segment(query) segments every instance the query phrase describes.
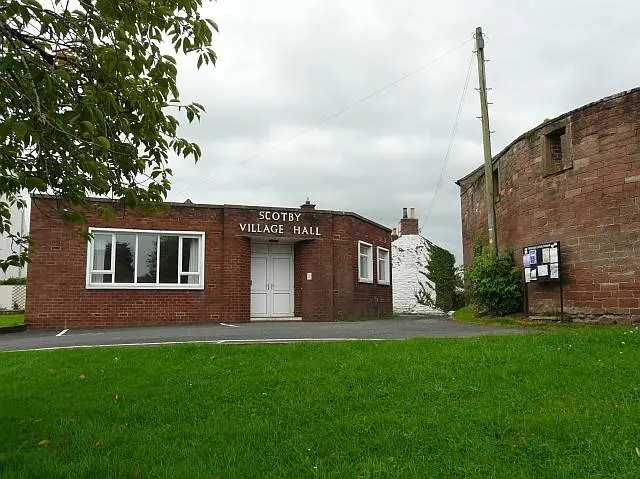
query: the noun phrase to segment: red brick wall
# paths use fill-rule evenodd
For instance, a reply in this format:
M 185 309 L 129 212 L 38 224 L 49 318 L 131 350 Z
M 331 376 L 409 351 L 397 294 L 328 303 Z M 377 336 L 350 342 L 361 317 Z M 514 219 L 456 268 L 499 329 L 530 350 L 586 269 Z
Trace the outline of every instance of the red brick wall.
M 336 316 L 340 317 L 347 316 L 355 317 L 362 316 L 378 316 L 392 313 L 392 290 L 391 285 L 378 285 L 377 266 L 377 247 L 382 247 L 389 250 L 389 259 L 391 263 L 391 238 L 389 232 L 371 226 L 353 217 L 345 216 L 336 216 L 334 222 L 334 259 L 336 271 L 334 289 L 336 304 Z M 363 241 L 373 245 L 373 283 L 363 283 L 358 281 L 358 241 Z M 388 272 L 391 276 L 391 266 Z
M 27 284 L 26 322 L 31 327 L 86 327 L 124 326 L 157 323 L 186 323 L 223 320 L 222 297 L 223 256 L 222 251 L 221 210 L 190 207 L 173 208 L 167 212 L 150 215 L 142 215 L 129 211 L 116 213 L 116 218 L 109 221 L 94 215 L 88 216 L 88 225 L 92 227 L 111 227 L 141 229 L 205 231 L 205 290 L 112 290 L 86 289 L 86 273 L 87 243 L 73 228 L 64 224 L 58 215 L 55 202 L 49 200 L 34 198 L 31 216 L 31 238 L 35 241 Z
M 31 220 L 31 236 L 35 243 L 29 268 L 27 291 L 26 320 L 29 327 L 98 327 L 158 324 L 249 321 L 250 317 L 251 239 L 239 229 L 239 224 L 257 222 L 258 210 L 302 212 L 297 209 L 173 205 L 166 211 L 153 214 L 118 210 L 114 219 L 106 220 L 89 213 L 87 226 L 176 231 L 205 231 L 205 247 L 204 290 L 186 290 L 86 289 L 86 270 L 87 244 L 73 226 L 66 225 L 60 218 L 54 200 L 34 197 Z M 339 317 L 391 313 L 391 286 L 357 284 L 357 241 L 362 240 L 390 249 L 390 231 L 355 215 L 304 210 L 300 225 L 317 227 L 321 235 L 285 235 L 284 241 L 295 239 L 295 314 L 306 320 L 332 320 Z M 257 238 L 274 238 L 272 234 L 251 234 Z M 307 272 L 312 272 L 312 280 L 307 280 Z
M 419 233 L 418 218 L 402 218 L 400 222 L 400 227 L 399 231 L 400 235 L 418 235 Z
M 561 258 L 565 292 L 564 311 L 576 315 L 622 315 L 624 320 L 640 316 L 640 91 L 636 90 L 594 103 L 544 124 L 520 137 L 494 160 L 500 179 L 500 199 L 496 205 L 498 243 L 501 249 L 514 248 L 520 267 L 522 247 L 552 241 L 561 241 Z M 484 191 L 484 175 L 480 171 L 460 181 L 464 266 L 471 265 L 475 241 L 487 239 L 487 221 Z M 557 312 L 560 307 L 558 285 L 529 284 L 529 308 L 534 313 Z M 544 150 L 544 134 L 565 126 L 570 131 L 567 148 L 571 161 L 567 164 L 551 166 Z

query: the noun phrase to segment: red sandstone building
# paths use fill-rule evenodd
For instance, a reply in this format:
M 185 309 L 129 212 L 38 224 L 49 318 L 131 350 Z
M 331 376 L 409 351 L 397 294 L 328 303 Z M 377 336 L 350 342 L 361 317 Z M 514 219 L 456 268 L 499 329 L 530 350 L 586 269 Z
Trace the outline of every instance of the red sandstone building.
M 626 321 L 640 319 L 640 89 L 634 89 L 595 102 L 547 121 L 517 138 L 493 159 L 494 193 L 499 249 L 514 249 L 518 263 L 522 268 L 522 248 L 538 244 L 559 241 L 561 272 L 564 289 L 564 311 L 575 316 L 588 316 Z M 487 240 L 487 219 L 483 169 L 479 168 L 457 182 L 460 187 L 464 260 L 465 267 L 472 263 L 475 243 Z M 529 283 L 529 309 L 536 313 L 560 311 L 558 284 Z
M 151 214 L 119 209 L 114 202 L 96 200 L 115 211 L 115 218 L 109 221 L 90 213 L 86 228 L 94 238 L 88 242 L 75 228 L 61 221 L 56 200 L 34 196 L 31 212 L 31 237 L 35 242 L 28 274 L 26 320 L 29 327 L 99 327 L 181 323 L 236 322 L 255 320 L 291 320 L 328 321 L 345 317 L 375 316 L 392 313 L 390 230 L 354 213 L 317 210 L 308 202 L 299 208 L 197 205 L 169 203 L 167 211 Z

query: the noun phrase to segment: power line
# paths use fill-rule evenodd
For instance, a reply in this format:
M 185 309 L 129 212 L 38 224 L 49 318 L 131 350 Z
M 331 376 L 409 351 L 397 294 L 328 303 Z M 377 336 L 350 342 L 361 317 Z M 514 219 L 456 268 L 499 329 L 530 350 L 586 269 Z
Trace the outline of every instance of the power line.
M 230 166 L 239 167 L 278 149 L 305 134 L 334 119 L 364 103 L 376 96 L 397 85 L 408 78 L 424 70 L 441 59 L 453 53 L 465 45 L 473 40 L 473 37 L 464 41 L 452 48 L 440 54 L 421 66 L 404 74 L 398 78 L 378 89 L 364 96 L 331 114 L 314 123 L 308 127 L 303 129 L 297 133 L 266 148 L 256 154 L 245 159 L 238 163 Z M 209 174 L 197 181 L 196 184 L 201 184 L 210 179 L 214 174 Z M 175 192 L 176 196 L 188 190 L 188 187 Z
M 432 197 L 425 219 L 425 225 L 426 225 L 432 211 L 436 198 L 441 187 L 444 175 L 450 156 L 459 125 L 459 121 L 468 89 L 473 62 L 475 52 L 472 52 L 470 59 L 465 81 L 462 93 L 458 107 L 449 143 L 442 165 L 440 173 L 433 196 Z

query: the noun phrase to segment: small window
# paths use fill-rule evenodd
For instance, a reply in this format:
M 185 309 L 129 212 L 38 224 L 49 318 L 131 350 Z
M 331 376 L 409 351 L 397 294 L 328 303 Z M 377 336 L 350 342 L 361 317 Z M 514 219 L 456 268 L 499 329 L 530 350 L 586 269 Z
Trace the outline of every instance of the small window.
M 549 153 L 552 164 L 562 164 L 566 151 L 566 147 L 562 145 L 566 142 L 566 128 L 561 128 L 551 133 L 547 136 L 548 140 Z
M 371 244 L 360 241 L 358 243 L 358 269 L 359 281 L 371 283 L 373 282 L 373 248 Z
M 390 284 L 389 250 L 384 248 L 378 247 L 377 250 L 378 267 L 377 271 L 377 275 L 378 283 L 387 285 Z
M 496 202 L 500 201 L 500 184 L 499 180 L 500 180 L 498 169 L 496 168 L 493 172 L 492 177 L 493 175 L 493 194 L 494 202 Z
M 572 167 L 573 163 L 571 140 L 571 123 L 566 121 L 563 126 L 554 125 L 549 127 L 543 131 L 542 139 L 544 175 L 548 175 L 563 171 Z
M 87 288 L 102 288 L 203 289 L 204 232 L 166 232 L 90 229 L 94 239 L 88 245 Z

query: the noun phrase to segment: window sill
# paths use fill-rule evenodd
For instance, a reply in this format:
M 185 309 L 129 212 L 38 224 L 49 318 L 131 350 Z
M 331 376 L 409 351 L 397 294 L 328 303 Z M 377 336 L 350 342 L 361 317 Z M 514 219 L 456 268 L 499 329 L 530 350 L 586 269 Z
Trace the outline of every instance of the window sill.
M 203 290 L 205 285 L 189 285 L 167 284 L 160 284 L 162 285 L 154 284 L 147 285 L 135 284 L 90 284 L 86 285 L 86 290 Z
M 359 283 L 372 284 L 373 284 L 373 279 L 359 278 Z
M 378 281 L 378 284 L 384 286 L 390 286 L 391 283 L 390 282 L 382 281 Z

